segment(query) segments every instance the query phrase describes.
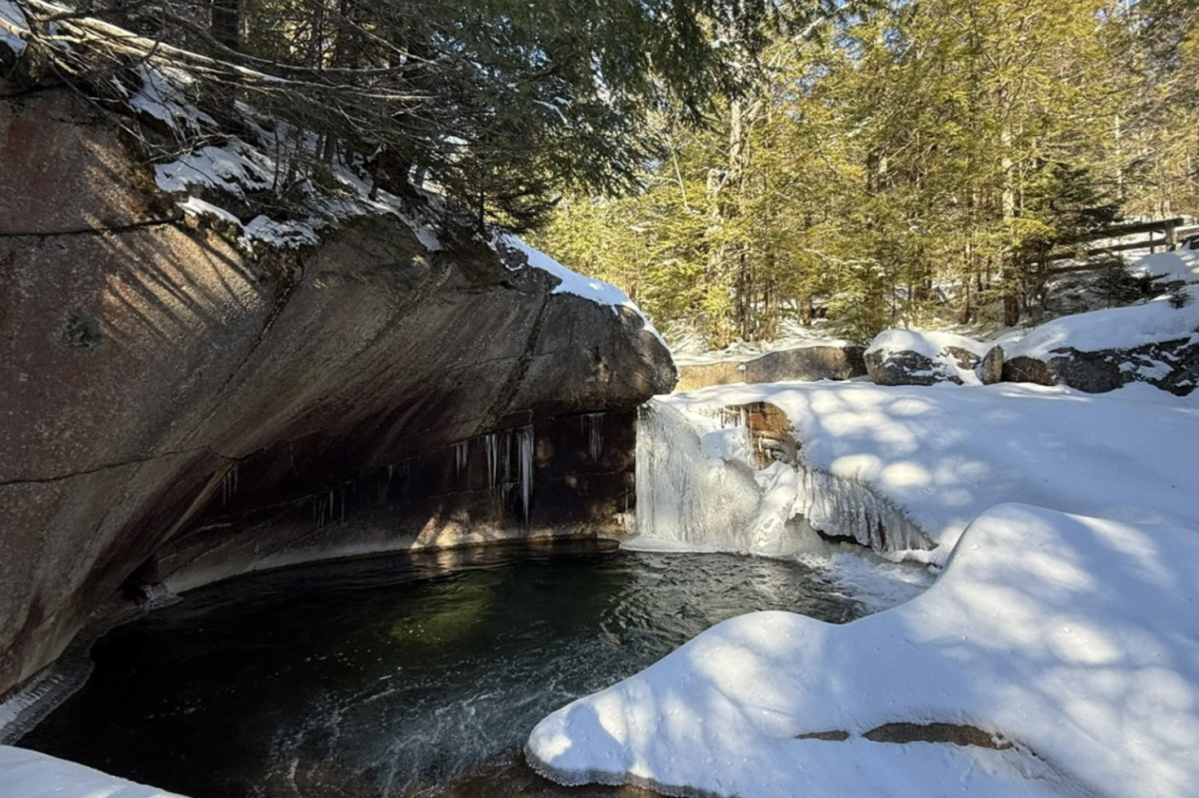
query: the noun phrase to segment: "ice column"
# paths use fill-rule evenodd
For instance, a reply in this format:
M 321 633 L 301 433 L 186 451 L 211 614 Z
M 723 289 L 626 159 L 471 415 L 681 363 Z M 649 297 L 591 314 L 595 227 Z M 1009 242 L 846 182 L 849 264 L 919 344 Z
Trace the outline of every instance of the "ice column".
M 515 433 L 517 440 L 518 458 L 518 473 L 521 496 L 522 516 L 523 520 L 528 521 L 533 480 L 534 430 L 532 424 L 517 429 Z

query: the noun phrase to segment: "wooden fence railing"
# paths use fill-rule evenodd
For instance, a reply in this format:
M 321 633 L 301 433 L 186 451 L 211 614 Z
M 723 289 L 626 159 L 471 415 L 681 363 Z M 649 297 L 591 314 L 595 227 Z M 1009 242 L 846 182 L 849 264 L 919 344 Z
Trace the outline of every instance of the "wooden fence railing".
M 1155 253 L 1159 247 L 1166 251 L 1172 249 L 1186 236 L 1199 232 L 1199 225 L 1185 225 L 1186 219 L 1178 217 L 1168 219 L 1113 226 L 1084 235 L 1054 242 L 1053 249 L 1045 260 L 1050 262 L 1076 258 L 1090 258 L 1135 249 L 1148 249 Z M 1078 250 L 1078 245 L 1100 240 L 1113 240 L 1109 245 Z M 1142 238 L 1128 243 L 1117 240 L 1133 235 L 1140 236 L 1148 234 L 1148 239 Z

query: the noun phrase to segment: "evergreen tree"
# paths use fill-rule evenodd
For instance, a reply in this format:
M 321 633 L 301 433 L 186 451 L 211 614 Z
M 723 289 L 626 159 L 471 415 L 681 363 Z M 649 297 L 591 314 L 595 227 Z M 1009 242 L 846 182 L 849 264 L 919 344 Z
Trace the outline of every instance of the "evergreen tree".
M 668 112 L 681 119 L 698 120 L 716 96 L 732 96 L 745 83 L 762 42 L 756 30 L 800 23 L 834 0 L 781 3 L 770 0 L 470 0 L 453 3 L 412 3 L 402 0 L 183 0 L 151 5 L 99 0 L 75 15 L 43 0 L 18 0 L 35 21 L 54 18 L 75 42 L 71 50 L 56 46 L 47 35 L 34 34 L 34 48 L 64 76 L 100 92 L 109 84 L 104 68 L 123 69 L 138 58 L 188 69 L 198 78 L 214 112 L 231 124 L 234 99 L 246 99 L 289 125 L 297 140 L 318 137 L 313 160 L 369 156 L 379 183 L 399 192 L 413 179 L 432 183 L 485 216 L 521 225 L 536 222 L 562 189 L 608 195 L 633 189 L 640 168 L 663 153 L 647 122 L 650 114 Z M 142 35 L 126 37 L 110 22 Z M 715 29 L 736 34 L 714 41 Z

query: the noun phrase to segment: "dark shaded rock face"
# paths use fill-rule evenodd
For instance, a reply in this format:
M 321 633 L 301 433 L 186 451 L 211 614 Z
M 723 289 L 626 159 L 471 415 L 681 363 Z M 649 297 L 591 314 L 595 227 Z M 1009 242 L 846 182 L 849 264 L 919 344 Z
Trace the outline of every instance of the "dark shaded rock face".
M 875 384 L 886 386 L 919 385 L 932 385 L 947 379 L 937 367 L 933 360 L 922 354 L 912 351 L 890 352 L 877 351 L 866 354 L 864 358 L 869 376 Z M 951 378 L 955 381 L 960 382 L 957 378 Z
M 634 408 L 648 396 L 669 391 L 676 377 L 669 355 L 634 313 L 551 292 L 557 279 L 533 269 L 510 270 L 466 231 L 443 231 L 444 252 L 429 253 L 403 225 L 381 219 L 350 224 L 317 248 L 248 260 L 211 230 L 177 222 L 170 203 L 146 189 L 150 178 L 124 154 L 111 125 L 66 91 L 50 90 L 0 104 L 0 508 L 0 696 L 56 658 L 97 607 L 159 580 L 179 589 L 258 568 L 387 549 L 460 544 L 511 536 L 618 531 L 618 515 L 631 500 Z
M 683 365 L 679 367 L 679 380 L 676 391 L 688 391 L 712 385 L 740 383 L 750 384 L 789 381 L 845 380 L 866 374 L 866 366 L 863 357 L 864 348 L 859 346 L 810 346 L 770 352 L 746 361 L 722 361 L 706 364 Z
M 1013 382 L 1029 382 L 1049 386 L 1061 384 L 1089 393 L 1105 393 L 1135 382 L 1144 382 L 1179 396 L 1189 395 L 1199 383 L 1199 343 L 1191 337 L 1171 341 L 1157 342 L 1130 349 L 1114 349 L 1089 352 L 1068 348 L 1054 350 L 1046 360 L 1024 356 L 1013 358 L 1003 365 L 1003 380 Z
M 979 365 L 978 369 L 981 382 L 986 385 L 994 384 L 1002 381 L 1005 358 L 1004 351 L 1001 346 L 996 345 L 989 349 Z

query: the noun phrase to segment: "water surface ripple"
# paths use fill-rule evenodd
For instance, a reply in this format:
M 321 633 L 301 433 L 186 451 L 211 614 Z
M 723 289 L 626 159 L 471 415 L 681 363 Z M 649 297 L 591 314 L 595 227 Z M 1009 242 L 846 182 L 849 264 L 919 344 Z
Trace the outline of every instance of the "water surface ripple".
M 631 791 L 607 788 L 568 792 L 542 781 L 521 765 L 519 751 L 532 725 L 558 706 L 629 676 L 719 621 L 753 610 L 785 609 L 840 623 L 861 615 L 863 610 L 803 564 L 722 554 L 624 553 L 604 544 L 573 542 L 331 563 L 240 579 L 189 593 L 182 602 L 115 630 L 94 647 L 95 671 L 87 685 L 19 744 L 197 798 L 355 798 L 405 796 L 615 795 Z

